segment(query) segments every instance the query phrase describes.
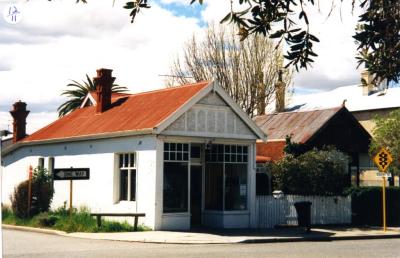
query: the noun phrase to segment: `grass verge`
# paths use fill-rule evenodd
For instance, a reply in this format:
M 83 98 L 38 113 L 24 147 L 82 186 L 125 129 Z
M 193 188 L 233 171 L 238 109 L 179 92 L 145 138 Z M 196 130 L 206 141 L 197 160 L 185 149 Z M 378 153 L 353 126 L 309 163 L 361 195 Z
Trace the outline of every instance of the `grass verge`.
M 81 208 L 78 210 L 74 210 L 71 217 L 65 207 L 62 207 L 57 210 L 39 214 L 30 218 L 17 218 L 9 208 L 2 208 L 2 223 L 4 224 L 24 226 L 54 229 L 64 231 L 69 233 L 76 232 L 86 232 L 90 233 L 105 232 L 130 232 L 134 231 L 134 227 L 126 221 L 121 222 L 105 220 L 103 218 L 101 227 L 97 226 L 96 219 L 90 215 L 90 211 L 86 208 Z M 138 231 L 146 231 L 151 229 L 143 225 L 138 225 Z

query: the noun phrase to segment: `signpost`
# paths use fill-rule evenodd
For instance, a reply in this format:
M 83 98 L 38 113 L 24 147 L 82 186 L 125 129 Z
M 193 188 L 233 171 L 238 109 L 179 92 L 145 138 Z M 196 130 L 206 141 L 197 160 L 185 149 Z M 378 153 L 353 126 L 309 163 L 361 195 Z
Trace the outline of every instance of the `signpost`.
M 28 218 L 30 215 L 31 206 L 32 192 L 32 179 L 33 171 L 33 167 L 30 165 L 28 169 Z
M 72 214 L 72 199 L 73 193 L 73 180 L 88 180 L 90 177 L 90 169 L 88 168 L 74 168 L 70 167 L 72 168 L 64 168 L 54 169 L 53 178 L 53 180 L 69 180 L 70 182 L 70 206 L 69 204 L 70 217 Z
M 390 176 L 386 173 L 385 173 L 391 163 L 392 163 L 393 159 L 391 155 L 386 149 L 382 147 L 378 153 L 372 158 L 374 162 L 377 166 L 382 175 L 383 182 L 382 189 L 382 194 L 383 222 L 383 230 L 386 231 L 386 178 Z

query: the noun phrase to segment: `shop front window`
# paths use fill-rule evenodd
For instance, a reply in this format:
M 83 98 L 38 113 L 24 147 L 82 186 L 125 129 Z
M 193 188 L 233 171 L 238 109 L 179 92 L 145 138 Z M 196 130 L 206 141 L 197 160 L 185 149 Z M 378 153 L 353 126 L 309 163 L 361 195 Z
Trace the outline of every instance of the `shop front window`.
M 184 212 L 188 212 L 188 172 L 189 150 L 189 144 L 179 143 L 164 143 L 164 165 L 163 198 L 163 213 Z
M 238 210 L 247 210 L 247 176 L 248 148 L 247 146 L 235 145 L 225 145 L 215 144 L 206 150 L 205 187 L 205 209 L 210 210 L 225 210 L 229 211 Z

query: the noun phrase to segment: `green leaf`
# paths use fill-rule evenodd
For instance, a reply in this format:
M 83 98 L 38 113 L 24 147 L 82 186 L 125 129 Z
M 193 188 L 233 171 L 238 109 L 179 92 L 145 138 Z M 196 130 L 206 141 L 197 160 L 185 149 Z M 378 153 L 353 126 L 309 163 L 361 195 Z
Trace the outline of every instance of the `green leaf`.
M 232 13 L 231 12 L 227 14 L 220 22 L 221 24 L 226 22 L 230 20 L 231 20 L 232 16 Z

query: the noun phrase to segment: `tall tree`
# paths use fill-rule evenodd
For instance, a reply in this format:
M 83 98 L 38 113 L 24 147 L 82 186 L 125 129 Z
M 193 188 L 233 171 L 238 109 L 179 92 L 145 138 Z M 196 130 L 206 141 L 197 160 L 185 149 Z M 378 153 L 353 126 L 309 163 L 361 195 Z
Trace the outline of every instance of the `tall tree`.
M 72 88 L 63 91 L 61 95 L 68 97 L 69 99 L 58 107 L 57 112 L 58 110 L 59 118 L 73 111 L 81 106 L 82 102 L 89 92 L 97 90 L 94 83 L 86 73 L 86 81 L 79 82 L 74 80 L 70 80 L 73 81 L 66 86 Z M 113 84 L 112 89 L 112 93 L 121 93 L 129 90 L 124 86 L 120 86 L 116 84 Z
M 183 84 L 195 81 L 211 80 L 215 79 L 242 108 L 245 112 L 251 116 L 263 114 L 266 110 L 266 107 L 274 100 L 276 91 L 276 85 L 283 62 L 283 56 L 280 48 L 276 48 L 272 41 L 259 35 L 252 35 L 245 41 L 241 41 L 236 37 L 237 31 L 233 26 L 218 26 L 210 25 L 204 38 L 193 35 L 192 39 L 185 44 L 183 57 L 175 60 L 171 68 L 172 78 L 168 84 L 178 83 Z M 287 88 L 291 84 L 292 72 L 286 69 L 283 74 L 283 80 Z
M 373 131 L 373 137 L 370 146 L 370 154 L 375 156 L 381 147 L 387 148 L 393 157 L 393 164 L 389 168 L 390 172 L 396 175 L 400 175 L 400 119 L 400 110 L 396 110 L 389 113 L 388 117 L 379 116 L 375 118 L 376 126 Z M 393 178 L 389 183 L 393 184 Z

